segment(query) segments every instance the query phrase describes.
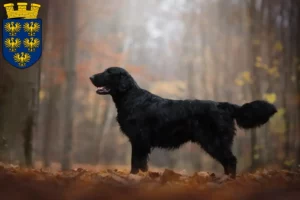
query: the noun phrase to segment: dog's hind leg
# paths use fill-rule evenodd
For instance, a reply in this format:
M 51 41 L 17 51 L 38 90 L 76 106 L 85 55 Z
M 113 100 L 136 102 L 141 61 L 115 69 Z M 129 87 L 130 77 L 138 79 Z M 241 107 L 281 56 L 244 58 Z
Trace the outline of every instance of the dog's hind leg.
M 224 170 L 224 173 L 227 175 L 231 175 L 232 178 L 235 178 L 236 174 L 236 168 L 237 160 L 235 156 L 233 154 L 230 148 L 226 147 L 221 147 L 223 148 L 217 147 L 213 148 L 215 147 L 206 148 L 202 146 L 203 149 L 223 166 Z
M 227 137 L 225 141 L 224 138 L 215 138 L 201 137 L 196 139 L 196 142 L 211 156 L 216 160 L 221 163 L 224 169 L 224 173 L 227 175 L 231 175 L 234 179 L 236 175 L 236 168 L 237 160 L 235 156 L 233 154 L 231 150 L 231 140 L 228 141 L 229 137 L 228 139 Z
M 224 173 L 227 175 L 231 175 L 234 179 L 236 175 L 236 167 L 237 161 L 236 157 L 235 157 L 230 149 L 225 147 L 225 148 L 218 149 L 217 151 L 209 152 L 208 153 L 215 159 L 221 163 L 224 169 Z
M 225 174 L 227 175 L 231 175 L 234 179 L 236 175 L 236 167 L 237 161 L 236 157 L 235 157 L 230 149 L 226 148 L 221 152 L 217 152 L 219 153 L 215 155 L 215 159 L 219 161 L 222 165 L 224 169 Z

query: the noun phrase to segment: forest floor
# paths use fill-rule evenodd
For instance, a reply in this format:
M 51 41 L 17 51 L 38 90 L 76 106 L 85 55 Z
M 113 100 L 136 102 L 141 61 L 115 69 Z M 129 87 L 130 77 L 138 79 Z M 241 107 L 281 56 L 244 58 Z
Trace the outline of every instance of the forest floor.
M 272 199 L 299 199 L 300 195 L 300 170 L 293 171 L 281 170 L 269 170 L 265 169 L 252 173 L 239 174 L 235 180 L 230 179 L 227 175 L 218 175 L 206 172 L 199 172 L 192 175 L 187 175 L 183 173 L 178 173 L 167 169 L 162 172 L 156 172 L 140 173 L 136 175 L 128 174 L 128 171 L 113 169 L 90 171 L 82 168 L 61 172 L 52 172 L 41 169 L 31 169 L 8 165 L 0 165 L 0 200 L 34 200 L 38 199 L 47 200 L 104 200 L 108 199 L 121 200 L 125 199 L 136 200 L 172 199 L 173 200 L 186 199 L 190 200 L 197 199 L 223 199 L 221 200 L 233 199 L 254 200 L 263 199 L 267 200 Z

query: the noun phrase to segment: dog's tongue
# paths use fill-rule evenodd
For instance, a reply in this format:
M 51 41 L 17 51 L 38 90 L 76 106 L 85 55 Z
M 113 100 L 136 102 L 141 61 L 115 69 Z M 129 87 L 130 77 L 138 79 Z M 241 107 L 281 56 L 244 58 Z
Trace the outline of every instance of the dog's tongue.
M 100 91 L 98 92 L 100 92 L 106 89 L 104 88 L 106 87 L 97 87 L 96 92 Z
M 100 87 L 97 87 L 96 92 L 104 92 L 108 91 L 106 87 L 104 86 Z

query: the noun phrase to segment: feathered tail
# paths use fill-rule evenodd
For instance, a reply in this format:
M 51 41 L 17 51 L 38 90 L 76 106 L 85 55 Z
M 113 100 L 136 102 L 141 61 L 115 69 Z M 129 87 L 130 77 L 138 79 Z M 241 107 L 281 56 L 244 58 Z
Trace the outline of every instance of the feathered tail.
M 276 107 L 274 105 L 262 100 L 257 100 L 252 102 L 244 104 L 245 105 L 239 106 L 234 104 L 226 103 L 220 103 L 220 108 L 228 110 L 236 120 L 237 124 L 240 128 L 247 129 L 258 127 L 268 122 L 268 121 L 277 111 Z

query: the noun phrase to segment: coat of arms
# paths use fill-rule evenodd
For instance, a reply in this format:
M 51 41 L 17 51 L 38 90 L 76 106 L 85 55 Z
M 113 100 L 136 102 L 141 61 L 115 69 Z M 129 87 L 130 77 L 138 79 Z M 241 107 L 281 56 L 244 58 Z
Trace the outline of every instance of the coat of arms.
M 27 3 L 17 3 L 18 9 L 14 10 L 14 3 L 9 3 L 4 5 L 7 13 L 8 19 L 3 19 L 3 55 L 6 60 L 13 66 L 20 69 L 24 69 L 30 67 L 38 61 L 41 56 L 42 50 L 42 20 L 37 18 L 39 10 L 41 6 L 38 4 L 31 3 L 31 9 L 27 11 Z

